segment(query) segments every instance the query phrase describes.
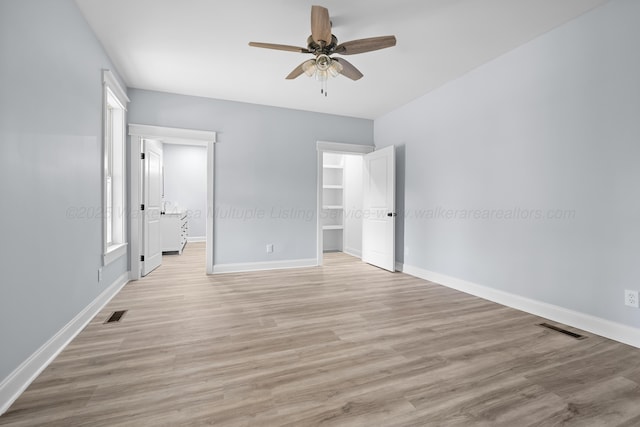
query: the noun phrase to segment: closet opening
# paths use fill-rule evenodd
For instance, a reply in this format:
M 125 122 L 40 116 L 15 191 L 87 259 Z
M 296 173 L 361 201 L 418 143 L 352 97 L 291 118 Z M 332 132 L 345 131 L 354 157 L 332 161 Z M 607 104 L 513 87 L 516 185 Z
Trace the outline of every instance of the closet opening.
M 332 153 L 324 152 L 323 157 L 323 166 L 322 205 L 321 216 L 323 236 L 323 253 L 332 252 L 342 252 L 355 257 L 362 258 L 362 190 L 363 186 L 362 179 L 363 175 L 362 168 L 363 163 L 361 155 Z
M 359 258 L 364 262 L 392 272 L 395 272 L 395 223 L 396 219 L 395 204 L 395 147 L 391 145 L 377 150 L 373 147 L 369 146 L 323 142 L 318 142 L 317 237 L 317 265 L 323 265 L 323 254 L 327 252 L 342 252 Z
M 317 251 L 318 265 L 323 265 L 323 254 L 331 252 L 341 252 L 362 259 L 363 201 L 363 155 L 373 151 L 375 147 L 327 142 L 318 142 L 318 247 Z

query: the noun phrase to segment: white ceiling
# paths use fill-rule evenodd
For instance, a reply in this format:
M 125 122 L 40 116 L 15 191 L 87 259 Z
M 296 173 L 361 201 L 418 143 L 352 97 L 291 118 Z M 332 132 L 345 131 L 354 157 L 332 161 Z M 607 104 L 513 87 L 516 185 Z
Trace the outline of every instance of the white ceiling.
M 75 0 L 129 87 L 261 104 L 364 118 L 374 119 L 440 86 L 607 1 L 603 0 L 319 0 L 301 0 Z M 327 97 L 321 97 L 319 83 L 303 75 L 295 80 L 285 80 L 286 74 L 312 55 L 248 47 L 249 40 L 306 47 L 306 39 L 310 33 L 310 12 L 312 3 L 328 7 L 333 24 L 333 32 L 340 42 L 369 37 L 394 34 L 397 38 L 397 47 L 345 57 L 364 73 L 364 78 L 354 82 L 342 76 L 329 80 Z

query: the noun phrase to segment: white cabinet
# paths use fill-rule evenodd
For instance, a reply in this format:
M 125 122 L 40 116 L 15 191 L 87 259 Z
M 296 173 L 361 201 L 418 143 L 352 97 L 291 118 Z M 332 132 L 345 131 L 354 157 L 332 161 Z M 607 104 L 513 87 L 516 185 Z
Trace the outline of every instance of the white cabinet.
M 161 216 L 162 252 L 177 252 L 181 254 L 185 245 L 186 245 L 188 233 L 188 226 L 187 213 L 186 212 L 170 213 L 166 213 Z

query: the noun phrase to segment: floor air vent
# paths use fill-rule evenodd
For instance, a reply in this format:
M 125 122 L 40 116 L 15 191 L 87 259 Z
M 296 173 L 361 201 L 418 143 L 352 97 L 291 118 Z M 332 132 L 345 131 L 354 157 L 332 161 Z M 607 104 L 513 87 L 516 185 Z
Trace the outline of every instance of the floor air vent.
M 573 332 L 567 330 L 554 325 L 553 325 L 546 323 L 542 323 L 538 325 L 558 332 L 559 332 L 572 337 L 579 340 L 585 339 L 588 337 L 583 335 Z
M 127 311 L 128 310 L 119 310 L 121 311 L 116 311 L 112 313 L 110 317 L 103 323 L 106 323 L 119 322 Z

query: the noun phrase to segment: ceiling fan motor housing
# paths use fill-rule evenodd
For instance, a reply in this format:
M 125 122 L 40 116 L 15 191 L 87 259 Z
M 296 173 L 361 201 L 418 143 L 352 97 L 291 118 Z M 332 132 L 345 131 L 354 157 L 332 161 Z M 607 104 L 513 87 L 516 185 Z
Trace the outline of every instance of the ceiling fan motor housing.
M 307 49 L 312 53 L 316 55 L 324 54 L 329 55 L 334 52 L 338 44 L 337 38 L 333 34 L 331 37 L 331 42 L 328 44 L 323 46 L 323 45 L 316 43 L 312 36 L 309 36 L 307 40 Z

